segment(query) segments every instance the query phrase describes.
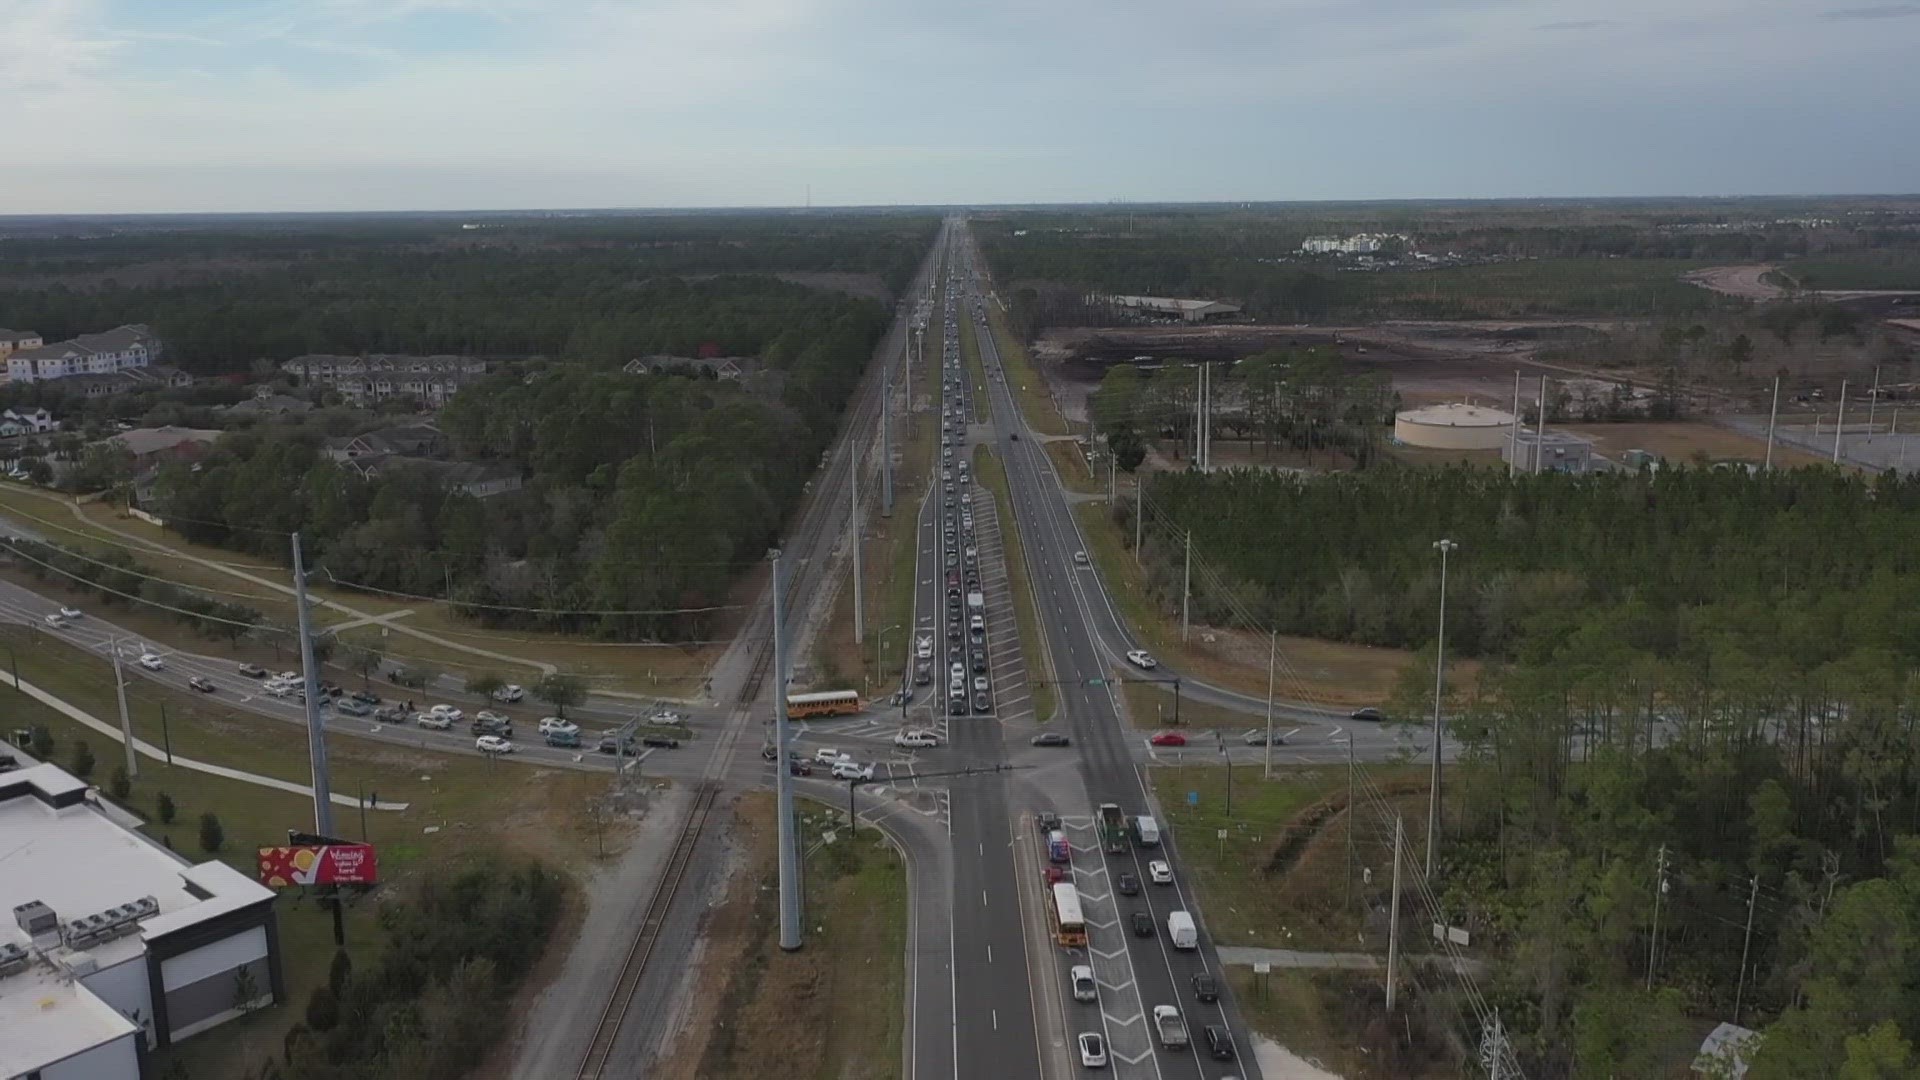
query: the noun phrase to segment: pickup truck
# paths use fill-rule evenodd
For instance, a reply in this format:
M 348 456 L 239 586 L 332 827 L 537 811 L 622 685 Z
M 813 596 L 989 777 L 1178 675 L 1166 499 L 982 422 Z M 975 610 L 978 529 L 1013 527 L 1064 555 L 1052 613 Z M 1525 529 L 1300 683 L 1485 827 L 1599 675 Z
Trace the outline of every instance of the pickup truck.
M 1183 1049 L 1189 1045 L 1189 1033 L 1184 1020 L 1175 1006 L 1162 1004 L 1155 1006 L 1152 1015 L 1158 1038 L 1162 1046 L 1168 1049 Z

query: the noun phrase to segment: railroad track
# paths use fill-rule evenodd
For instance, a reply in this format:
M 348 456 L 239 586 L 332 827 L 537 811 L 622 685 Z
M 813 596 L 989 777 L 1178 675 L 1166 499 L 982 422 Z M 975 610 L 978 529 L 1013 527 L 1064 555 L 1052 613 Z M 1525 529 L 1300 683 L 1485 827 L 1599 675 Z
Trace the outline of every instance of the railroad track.
M 602 1080 L 614 1051 L 616 1040 L 636 996 L 636 992 L 652 952 L 660 936 L 673 899 L 687 873 L 706 819 L 719 793 L 719 783 L 707 779 L 696 792 L 693 806 L 670 854 L 664 872 L 655 886 L 639 929 L 621 967 L 615 989 L 602 1012 L 576 1075 L 577 1080 Z
M 717 797 L 740 734 L 765 690 L 773 658 L 768 624 L 772 613 L 768 604 L 741 631 L 755 641 L 753 657 L 734 711 L 696 791 L 692 806 L 647 905 L 640 924 L 575 1075 L 576 1080 L 605 1080 L 616 1043 L 676 895 L 688 872 L 701 833 Z M 872 367 L 850 403 L 840 436 L 829 453 L 823 478 L 801 516 L 791 551 L 799 565 L 788 575 L 781 599 L 783 614 L 789 619 L 806 619 L 797 600 L 818 586 L 820 567 L 830 560 L 838 533 L 832 517 L 847 484 L 847 455 L 860 453 L 859 431 L 872 427 L 883 404 L 880 397 L 884 381 Z M 892 362 L 891 353 L 903 346 L 890 331 L 878 357 L 880 363 Z M 943 246 L 930 256 L 927 273 L 935 276 L 947 255 Z

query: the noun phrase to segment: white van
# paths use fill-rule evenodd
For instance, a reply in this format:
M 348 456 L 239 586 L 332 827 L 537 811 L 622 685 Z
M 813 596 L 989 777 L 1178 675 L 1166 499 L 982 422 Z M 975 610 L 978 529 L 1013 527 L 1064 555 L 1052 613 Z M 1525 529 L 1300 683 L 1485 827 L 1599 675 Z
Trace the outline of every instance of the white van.
M 1160 831 L 1153 817 L 1146 815 L 1139 815 L 1134 820 L 1134 829 L 1136 841 L 1143 846 L 1157 846 L 1160 842 Z
M 1169 940 L 1176 949 L 1185 950 L 1193 950 L 1197 948 L 1197 928 L 1190 914 L 1182 909 L 1168 913 L 1166 925 Z

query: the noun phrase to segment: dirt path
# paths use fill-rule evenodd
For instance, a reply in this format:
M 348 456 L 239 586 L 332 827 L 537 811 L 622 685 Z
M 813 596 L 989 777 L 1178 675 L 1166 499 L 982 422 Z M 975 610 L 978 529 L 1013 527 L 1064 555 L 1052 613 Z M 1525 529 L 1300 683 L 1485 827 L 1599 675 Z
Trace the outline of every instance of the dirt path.
M 1765 301 L 1777 299 L 1785 295 L 1786 291 L 1766 280 L 1766 275 L 1778 269 L 1774 264 L 1756 264 L 1706 268 L 1685 273 L 1683 280 L 1715 292 L 1744 299 Z

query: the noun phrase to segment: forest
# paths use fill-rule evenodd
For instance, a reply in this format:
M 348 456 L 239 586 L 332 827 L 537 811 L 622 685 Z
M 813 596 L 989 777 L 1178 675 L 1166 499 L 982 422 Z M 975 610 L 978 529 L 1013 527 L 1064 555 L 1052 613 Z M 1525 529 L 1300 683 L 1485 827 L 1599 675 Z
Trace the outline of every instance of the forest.
M 1449 561 L 1447 646 L 1462 656 L 1521 657 L 1588 624 L 1612 625 L 1633 645 L 1661 657 L 1692 653 L 1727 634 L 1748 653 L 1797 665 L 1818 664 L 1869 647 L 1920 660 L 1920 553 L 1910 539 L 1920 530 L 1920 477 L 1862 476 L 1824 468 L 1783 469 L 1752 476 L 1743 468 L 1668 466 L 1656 472 L 1508 475 L 1498 469 L 1394 467 L 1302 477 L 1245 470 L 1155 473 L 1149 479 L 1146 562 L 1163 595 L 1177 596 L 1183 532 L 1222 571 L 1224 590 L 1195 589 L 1194 611 L 1222 615 L 1228 602 L 1250 605 L 1255 622 L 1288 633 L 1381 646 L 1416 648 L 1431 638 L 1438 608 L 1439 560 L 1432 543 L 1446 537 L 1460 545 Z
M 774 376 L 759 390 L 701 375 L 640 375 L 568 364 L 512 366 L 461 392 L 438 420 L 458 458 L 523 476 L 522 489 L 481 499 L 455 490 L 438 468 L 391 466 L 369 480 L 325 457 L 321 424 L 230 433 L 199 464 L 165 466 L 154 485 L 157 508 L 181 535 L 283 561 L 288 533 L 300 529 L 312 564 L 342 584 L 455 600 L 457 609 L 483 623 L 646 639 L 689 640 L 709 632 L 738 570 L 761 559 L 796 504 L 887 322 L 878 307 L 863 303 L 844 309 L 832 325 L 784 332 L 761 356 Z
M 167 346 L 166 361 L 198 374 L 242 372 L 261 359 L 278 362 L 305 353 L 467 354 L 493 358 L 550 357 L 614 363 L 652 352 L 691 354 L 704 345 L 732 355 L 756 355 L 821 300 L 822 292 L 769 277 L 776 273 L 864 275 L 892 294 L 902 291 L 938 230 L 934 216 L 819 214 L 499 219 L 472 231 L 446 218 L 290 223 L 282 227 L 150 229 L 0 239 L 0 308 L 8 326 L 36 329 L 49 341 L 125 323 L 148 323 Z

